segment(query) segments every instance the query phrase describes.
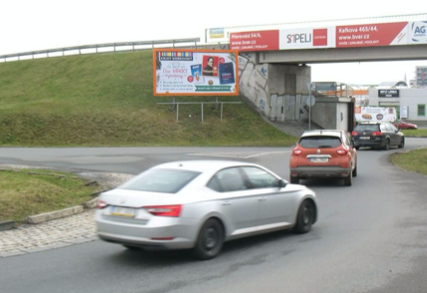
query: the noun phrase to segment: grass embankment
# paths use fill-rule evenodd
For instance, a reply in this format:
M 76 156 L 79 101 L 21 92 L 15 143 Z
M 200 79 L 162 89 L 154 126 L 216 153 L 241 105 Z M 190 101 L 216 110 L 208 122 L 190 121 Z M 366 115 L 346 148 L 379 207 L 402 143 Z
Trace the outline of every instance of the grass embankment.
M 18 223 L 25 221 L 28 216 L 66 208 L 84 203 L 92 199 L 91 195 L 100 187 L 92 186 L 86 186 L 86 181 L 69 174 L 52 172 L 40 170 L 29 170 L 7 171 L 2 170 L 0 173 L 0 221 L 12 220 Z
M 415 172 L 427 175 L 427 149 L 418 149 L 420 150 L 415 150 L 403 153 L 396 153 L 391 155 L 391 160 L 392 164 L 396 165 L 406 170 Z
M 406 137 L 427 137 L 427 129 L 426 129 L 422 128 L 424 129 L 408 130 L 402 130 L 402 131 Z
M 244 103 L 236 105 L 224 105 L 223 120 L 220 120 L 220 110 L 208 105 L 204 106 L 204 123 L 201 122 L 200 105 L 180 105 L 179 122 L 170 106 L 156 104 L 159 102 L 171 102 L 171 98 L 153 97 L 152 72 L 152 51 L 140 51 L 138 52 L 81 55 L 0 63 L 0 146 L 283 146 L 292 144 L 296 138 L 287 135 L 268 124 L 252 109 Z M 213 98 L 201 97 L 176 98 L 180 101 L 213 101 Z M 221 97 L 220 100 L 240 100 L 238 97 Z

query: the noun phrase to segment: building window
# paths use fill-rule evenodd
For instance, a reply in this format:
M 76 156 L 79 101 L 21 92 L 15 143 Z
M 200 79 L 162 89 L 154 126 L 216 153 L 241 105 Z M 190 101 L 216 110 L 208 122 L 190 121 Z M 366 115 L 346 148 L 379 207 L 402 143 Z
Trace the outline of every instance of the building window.
M 425 105 L 419 104 L 418 107 L 418 116 L 426 116 Z

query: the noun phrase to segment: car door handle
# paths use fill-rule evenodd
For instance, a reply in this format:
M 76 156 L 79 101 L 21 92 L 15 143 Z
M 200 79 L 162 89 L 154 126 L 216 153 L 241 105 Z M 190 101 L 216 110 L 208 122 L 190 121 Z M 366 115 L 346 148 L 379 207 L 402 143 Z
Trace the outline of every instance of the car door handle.
M 231 205 L 231 202 L 229 201 L 224 201 L 223 204 L 223 206 L 227 206 Z
M 259 201 L 266 201 L 267 200 L 266 197 L 263 197 L 259 198 Z

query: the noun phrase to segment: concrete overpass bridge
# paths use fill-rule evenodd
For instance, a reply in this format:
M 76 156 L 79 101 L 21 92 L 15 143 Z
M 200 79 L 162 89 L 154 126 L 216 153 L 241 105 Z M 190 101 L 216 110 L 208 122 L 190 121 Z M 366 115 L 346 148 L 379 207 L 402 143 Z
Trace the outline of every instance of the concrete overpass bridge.
M 239 50 L 240 92 L 270 119 L 275 121 L 308 120 L 308 108 L 306 103 L 309 93 L 307 83 L 311 83 L 311 71 L 310 64 L 323 63 L 383 61 L 427 60 L 427 13 L 421 14 L 368 19 L 339 20 L 331 22 L 286 24 L 282 25 L 206 29 L 206 42 L 227 43 L 230 50 Z M 352 100 L 348 97 L 323 97 L 319 95 L 312 109 L 312 120 L 324 128 L 336 128 L 350 130 L 353 116 Z

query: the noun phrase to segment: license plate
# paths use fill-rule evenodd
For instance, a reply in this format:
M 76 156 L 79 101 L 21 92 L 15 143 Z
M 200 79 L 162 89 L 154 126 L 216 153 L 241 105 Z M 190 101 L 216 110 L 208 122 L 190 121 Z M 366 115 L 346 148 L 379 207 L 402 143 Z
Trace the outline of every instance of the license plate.
M 371 138 L 369 137 L 360 137 L 360 139 L 365 140 L 369 140 Z
M 122 207 L 113 206 L 111 210 L 111 215 L 117 216 L 130 217 L 135 217 L 135 210 L 134 208 L 130 208 Z
M 318 163 L 323 162 L 321 163 L 325 162 L 328 162 L 328 158 L 310 158 L 310 162 Z

